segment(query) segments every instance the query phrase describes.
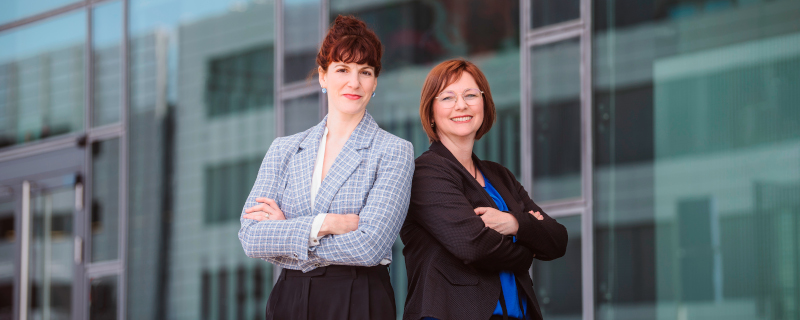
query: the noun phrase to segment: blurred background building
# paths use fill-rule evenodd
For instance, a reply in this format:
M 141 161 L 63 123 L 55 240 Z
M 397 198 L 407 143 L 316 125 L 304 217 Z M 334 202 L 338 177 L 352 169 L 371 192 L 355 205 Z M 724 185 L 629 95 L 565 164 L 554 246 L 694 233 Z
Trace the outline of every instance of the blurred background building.
M 0 3 L 0 319 L 262 319 L 277 267 L 245 256 L 237 237 L 239 214 L 265 152 L 274 138 L 299 132 L 317 123 L 327 112 L 314 75 L 316 50 L 329 23 L 337 14 L 353 14 L 375 29 L 386 49 L 377 94 L 367 108 L 382 128 L 414 143 L 417 156 L 429 146 L 418 117 L 420 88 L 429 69 L 447 58 L 464 57 L 481 66 L 491 85 L 499 116 L 491 132 L 476 145 L 477 155 L 510 167 L 538 203 L 567 227 L 571 238 L 566 257 L 552 262 L 535 262 L 531 269 L 545 319 L 800 319 L 800 1 L 794 0 L 143 0 L 5 0 Z M 395 243 L 391 273 L 400 315 L 407 291 L 401 241 Z

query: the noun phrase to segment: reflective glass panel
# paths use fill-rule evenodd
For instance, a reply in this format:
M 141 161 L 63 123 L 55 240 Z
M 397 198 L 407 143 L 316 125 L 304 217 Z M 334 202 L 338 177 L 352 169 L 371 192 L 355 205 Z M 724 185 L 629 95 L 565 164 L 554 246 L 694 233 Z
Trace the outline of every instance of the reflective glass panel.
M 596 319 L 800 319 L 800 141 L 800 19 L 800 1 L 695 1 L 662 2 L 644 6 L 638 1 L 601 1 L 596 1 L 593 23 L 594 168 Z
M 531 0 L 531 28 L 538 28 L 562 22 L 578 19 L 580 19 L 580 0 Z
M 236 234 L 240 226 L 238 218 L 262 160 L 275 136 L 275 123 L 273 105 L 275 32 L 274 1 L 233 1 L 130 0 L 128 11 L 130 23 L 129 43 L 130 77 L 129 159 L 127 246 L 126 315 L 128 319 L 263 319 L 267 299 L 272 283 L 271 267 L 267 262 L 246 257 Z M 246 277 L 238 278 L 240 268 L 247 270 Z M 224 277 L 217 277 L 225 269 Z
M 319 112 L 320 106 L 320 94 L 315 93 L 310 95 L 284 101 L 284 117 L 285 135 L 290 135 L 304 131 L 317 124 L 320 122 Z
M 84 56 L 86 36 L 86 13 L 79 10 L 19 28 L 13 29 L 0 33 L 0 75 L 0 148 L 82 130 L 84 124 L 85 90 L 85 69 Z
M 569 237 L 566 254 L 562 257 L 551 261 L 545 261 L 535 260 L 532 269 L 532 278 L 534 282 L 534 287 L 542 314 L 544 319 L 582 319 L 582 256 L 581 215 L 557 218 L 557 221 L 566 227 Z
M 581 123 L 580 112 L 581 108 L 580 97 L 580 44 L 578 38 L 531 48 L 531 70 L 533 129 L 533 137 L 532 141 L 534 178 L 533 200 L 542 201 L 577 198 L 581 197 Z
M 71 318 L 74 257 L 74 231 L 73 224 L 75 209 L 75 192 L 71 185 L 51 189 L 38 190 L 32 190 L 31 203 L 31 231 L 28 290 L 29 294 L 27 313 L 30 319 L 67 319 Z
M 21 0 L 6 0 L 4 1 L 0 1 L 0 25 L 31 16 L 77 2 L 79 0 L 39 0 L 35 1 Z
M 16 231 L 15 206 L 16 202 L 12 196 L 10 187 L 4 186 L 0 186 L 0 318 L 9 319 L 13 318 L 14 302 L 14 297 L 18 290 L 15 284 L 15 276 L 16 266 L 15 260 L 16 238 L 17 234 Z
M 317 0 L 287 0 L 283 2 L 284 58 L 284 83 L 288 83 L 305 80 L 317 69 L 316 58 L 322 37 L 320 33 L 321 2 Z
M 122 2 L 116 1 L 99 5 L 93 8 L 92 17 L 92 47 L 93 95 L 92 126 L 100 126 L 117 122 L 120 118 L 121 104 L 121 81 L 122 77 L 121 60 L 121 50 L 123 25 L 122 12 Z
M 114 260 L 118 258 L 119 220 L 119 156 L 120 152 L 118 139 L 92 143 L 92 193 L 90 229 L 91 233 L 91 261 L 95 262 L 107 260 Z
M 89 313 L 89 320 L 113 320 L 118 318 L 118 276 L 114 275 L 91 279 L 90 288 Z

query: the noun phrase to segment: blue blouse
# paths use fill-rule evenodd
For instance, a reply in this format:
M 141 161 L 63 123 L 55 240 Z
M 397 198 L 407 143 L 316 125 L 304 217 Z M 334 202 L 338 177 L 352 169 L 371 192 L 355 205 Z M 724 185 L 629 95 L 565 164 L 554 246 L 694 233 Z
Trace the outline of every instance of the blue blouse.
M 505 271 L 501 271 L 500 276 L 501 286 L 509 318 L 510 317 L 521 319 L 523 318 L 523 313 L 519 305 L 519 301 L 522 300 L 524 309 L 527 305 L 527 299 L 519 299 L 518 294 L 515 277 L 512 272 Z M 485 176 L 484 177 L 485 184 L 484 189 L 491 197 L 500 211 L 507 211 L 509 210 L 505 202 L 502 197 Z M 494 311 L 493 310 L 493 315 L 503 315 L 501 304 L 499 300 Z M 426 317 L 422 320 L 437 320 L 436 318 Z M 512 241 L 516 242 L 516 237 L 514 237 Z
M 508 271 L 501 271 L 500 274 L 501 285 L 508 314 L 507 316 L 522 319 L 523 317 L 523 313 L 519 305 L 520 298 L 519 300 L 515 277 L 513 273 Z M 494 201 L 500 211 L 507 211 L 509 210 L 505 202 L 502 197 L 485 176 L 484 177 L 485 184 L 484 188 Z M 499 300 L 498 303 L 492 315 L 503 315 L 502 308 Z M 527 301 L 523 300 L 523 308 L 525 308 Z M 516 242 L 516 237 L 514 237 L 512 241 Z

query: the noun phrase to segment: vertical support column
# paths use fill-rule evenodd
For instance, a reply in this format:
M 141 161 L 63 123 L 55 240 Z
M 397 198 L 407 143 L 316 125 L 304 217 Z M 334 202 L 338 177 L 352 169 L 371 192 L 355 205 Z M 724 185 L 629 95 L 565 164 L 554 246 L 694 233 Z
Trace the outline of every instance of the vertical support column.
M 23 181 L 22 186 L 21 230 L 21 243 L 20 266 L 19 293 L 19 320 L 28 320 L 28 303 L 29 270 L 30 250 L 30 218 L 31 214 L 30 197 L 30 181 Z
M 580 12 L 582 24 L 582 34 L 580 39 L 581 53 L 581 114 L 582 158 L 581 164 L 582 168 L 582 191 L 585 207 L 581 222 L 582 240 L 582 285 L 583 299 L 582 303 L 584 320 L 594 320 L 594 253 L 593 220 L 593 138 L 592 125 L 593 121 L 592 80 L 592 21 L 592 0 L 580 0 Z
M 119 259 L 122 269 L 119 275 L 118 298 L 118 319 L 126 320 L 127 312 L 127 275 L 128 211 L 128 154 L 129 106 L 129 55 L 128 51 L 129 45 L 129 0 L 121 0 L 123 13 L 122 36 L 122 41 L 120 49 L 121 59 L 121 78 L 120 85 L 121 99 L 120 104 L 122 109 L 120 113 L 121 135 L 120 134 L 119 193 Z

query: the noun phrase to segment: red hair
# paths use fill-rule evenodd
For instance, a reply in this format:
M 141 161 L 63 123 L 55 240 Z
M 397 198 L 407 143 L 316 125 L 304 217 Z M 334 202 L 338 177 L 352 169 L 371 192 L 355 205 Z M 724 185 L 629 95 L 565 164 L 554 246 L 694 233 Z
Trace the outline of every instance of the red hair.
M 488 82 L 485 76 L 477 66 L 471 62 L 463 59 L 451 59 L 443 62 L 433 68 L 427 76 L 423 85 L 420 102 L 420 117 L 423 128 L 429 138 L 429 142 L 439 141 L 436 127 L 432 126 L 434 100 L 444 88 L 458 81 L 464 73 L 470 74 L 475 80 L 479 90 L 483 91 L 484 114 L 483 123 L 476 133 L 475 140 L 478 140 L 490 130 L 495 121 L 496 116 L 496 112 Z
M 381 68 L 381 59 L 383 52 L 383 47 L 380 41 L 374 32 L 368 28 L 364 22 L 352 16 L 345 16 L 339 15 L 334 21 L 322 43 L 316 59 L 317 64 L 326 72 L 329 65 L 333 62 L 337 62 L 365 64 L 375 68 L 375 77 L 379 75 Z

